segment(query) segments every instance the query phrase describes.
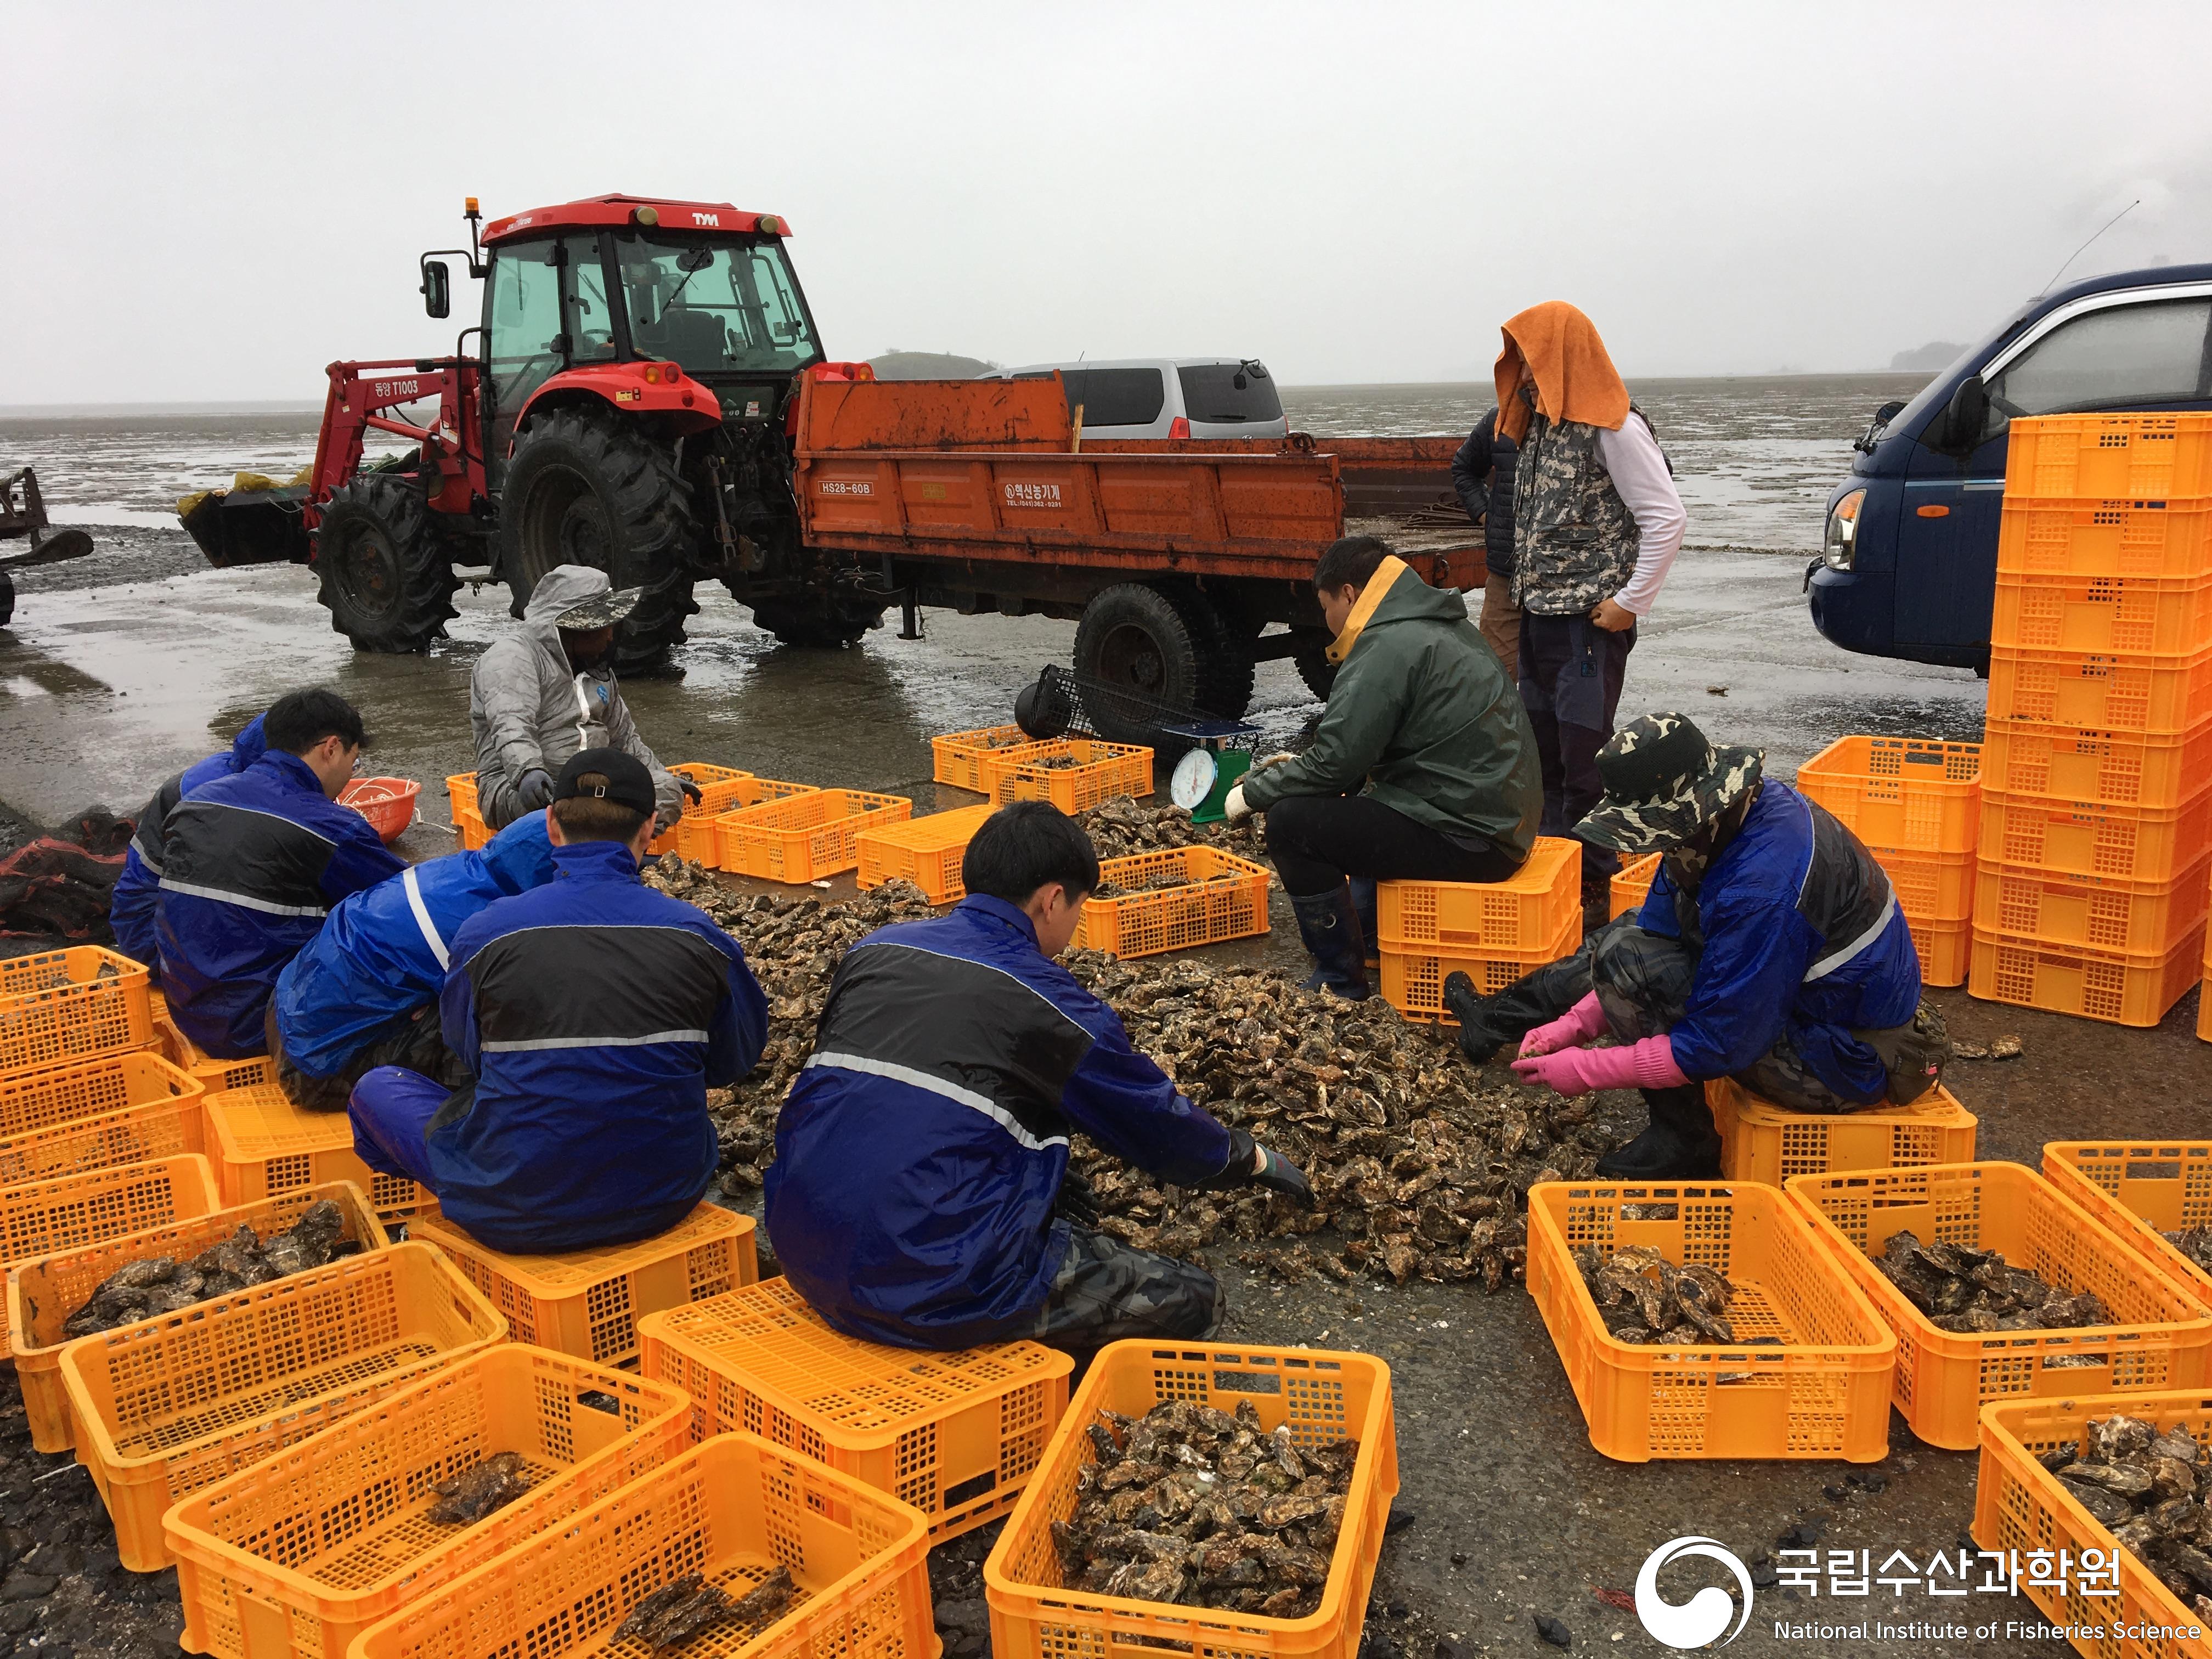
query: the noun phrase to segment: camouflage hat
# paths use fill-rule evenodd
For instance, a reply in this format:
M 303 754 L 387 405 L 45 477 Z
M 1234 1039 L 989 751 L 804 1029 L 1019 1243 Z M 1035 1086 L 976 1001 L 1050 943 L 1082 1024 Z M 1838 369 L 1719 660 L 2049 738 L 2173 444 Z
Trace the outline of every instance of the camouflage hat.
M 576 632 L 588 632 L 618 623 L 634 610 L 641 595 L 641 586 L 599 593 L 559 613 L 553 620 L 559 629 Z
M 1689 718 L 1677 712 L 1641 716 L 1617 732 L 1595 757 L 1605 787 L 1603 799 L 1574 830 L 1583 840 L 1632 855 L 1674 848 L 1716 819 L 1761 778 L 1763 751 L 1745 747 L 1713 745 Z

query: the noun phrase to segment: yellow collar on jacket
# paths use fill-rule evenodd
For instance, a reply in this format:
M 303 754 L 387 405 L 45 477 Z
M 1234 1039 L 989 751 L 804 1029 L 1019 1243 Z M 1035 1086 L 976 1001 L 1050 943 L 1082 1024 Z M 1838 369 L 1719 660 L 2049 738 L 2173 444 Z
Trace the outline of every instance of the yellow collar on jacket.
M 1409 567 L 1394 555 L 1384 559 L 1365 585 L 1347 618 L 1345 627 L 1325 650 L 1326 660 L 1334 665 L 1340 665 L 1357 644 L 1363 629 L 1400 576 L 1409 573 Z

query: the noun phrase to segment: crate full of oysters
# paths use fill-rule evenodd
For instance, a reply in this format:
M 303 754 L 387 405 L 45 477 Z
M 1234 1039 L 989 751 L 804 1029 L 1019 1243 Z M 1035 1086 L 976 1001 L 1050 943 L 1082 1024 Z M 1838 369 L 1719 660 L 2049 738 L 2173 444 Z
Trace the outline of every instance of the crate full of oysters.
M 984 1566 L 995 1659 L 1033 1659 L 1127 1646 L 1238 1653 L 1250 1659 L 1354 1659 L 1398 1473 L 1389 1367 L 1370 1355 L 1321 1350 L 1122 1341 L 1101 1350 Z

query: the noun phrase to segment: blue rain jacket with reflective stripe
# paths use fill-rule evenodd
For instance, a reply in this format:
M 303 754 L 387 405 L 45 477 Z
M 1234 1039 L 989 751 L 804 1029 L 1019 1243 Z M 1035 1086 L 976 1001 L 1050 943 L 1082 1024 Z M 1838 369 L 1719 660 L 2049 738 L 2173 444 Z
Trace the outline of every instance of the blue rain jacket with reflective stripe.
M 1808 1069 L 1838 1095 L 1865 1105 L 1887 1098 L 1887 1074 L 1879 1054 L 1852 1031 L 1899 1027 L 1911 1021 L 1921 997 L 1921 969 L 1907 924 L 1886 873 L 1855 836 L 1825 810 L 1789 786 L 1769 778 L 1737 835 L 1711 863 L 1693 899 L 1678 893 L 1662 860 L 1638 918 L 1639 927 L 1671 938 L 1702 938 L 1701 951 L 1684 1018 L 1668 1034 L 1676 1066 L 1694 1081 L 1733 1075 L 1764 1057 L 1786 1030 Z
M 550 884 L 491 903 L 458 929 L 440 1007 L 446 1044 L 476 1076 L 448 1101 L 425 1136 L 434 1187 L 447 1217 L 493 1249 L 530 1253 L 631 1242 L 675 1225 L 703 1194 L 718 1164 L 718 1139 L 706 1105 L 706 1089 L 733 1085 L 756 1064 L 766 1038 L 766 1000 L 736 941 L 698 908 L 643 885 L 626 846 L 592 842 L 552 849 L 556 874 Z
M 863 1340 L 941 1351 L 1033 1332 L 1066 1248 L 1066 1224 L 1053 1218 L 1073 1130 L 1162 1179 L 1190 1185 L 1218 1176 L 1229 1162 L 1231 1135 L 1211 1115 L 1185 1100 L 1154 1061 L 1133 1048 L 1117 1014 L 1039 951 L 1033 926 L 1018 906 L 973 895 L 946 915 L 886 927 L 860 940 L 841 963 L 818 1028 L 816 1048 L 785 1102 L 766 1185 L 766 1222 L 792 1282 L 831 1326 Z
M 159 984 L 159 957 L 155 916 L 167 814 L 182 797 L 212 779 L 243 771 L 264 754 L 263 716 L 258 715 L 235 737 L 230 748 L 204 758 L 164 782 L 140 812 L 121 872 L 112 892 L 110 921 L 119 951 L 148 967 L 152 982 Z
M 338 1075 L 361 1050 L 439 998 L 450 963 L 451 942 L 465 922 L 497 899 L 528 890 L 552 879 L 555 868 L 544 812 L 539 811 L 514 823 L 483 848 L 425 861 L 337 904 L 321 929 L 280 974 L 273 1003 L 285 1054 L 304 1073 L 319 1079 Z
M 362 815 L 325 797 L 313 772 L 296 755 L 274 750 L 236 775 L 213 779 L 186 795 L 167 815 L 156 925 L 162 980 L 172 1017 L 181 1033 L 216 1058 L 238 1058 L 265 1052 L 264 1016 L 277 975 L 339 901 L 399 872 L 406 866 L 382 844 Z

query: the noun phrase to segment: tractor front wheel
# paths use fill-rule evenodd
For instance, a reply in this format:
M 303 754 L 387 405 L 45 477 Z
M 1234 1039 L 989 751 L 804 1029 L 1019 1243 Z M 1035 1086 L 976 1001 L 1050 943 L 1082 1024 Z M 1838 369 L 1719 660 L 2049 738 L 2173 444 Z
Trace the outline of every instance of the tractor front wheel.
M 557 565 L 586 565 L 606 572 L 615 590 L 641 588 L 639 602 L 617 630 L 614 666 L 620 674 L 661 666 L 670 648 L 684 641 L 684 620 L 697 611 L 688 558 L 701 533 L 689 485 L 678 471 L 673 451 L 641 428 L 636 417 L 585 408 L 561 408 L 535 417 L 521 437 L 507 476 L 500 512 L 503 566 L 517 617 L 521 616 L 538 580 Z
M 445 623 L 458 614 L 450 601 L 459 585 L 450 558 L 435 532 L 419 484 L 414 477 L 393 474 L 362 474 L 335 490 L 320 517 L 315 558 L 319 601 L 331 611 L 333 629 L 347 635 L 358 650 L 383 653 L 421 653 L 445 632 Z

